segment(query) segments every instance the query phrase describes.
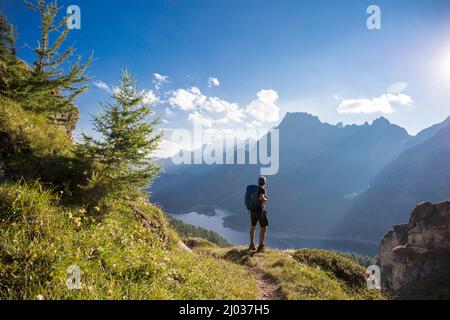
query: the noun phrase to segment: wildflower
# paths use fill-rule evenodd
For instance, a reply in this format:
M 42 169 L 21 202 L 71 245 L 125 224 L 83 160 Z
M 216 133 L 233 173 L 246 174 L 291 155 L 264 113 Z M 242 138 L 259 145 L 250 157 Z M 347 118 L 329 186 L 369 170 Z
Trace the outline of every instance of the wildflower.
M 81 225 L 81 218 L 79 217 L 75 218 L 74 220 L 76 227 L 80 227 Z

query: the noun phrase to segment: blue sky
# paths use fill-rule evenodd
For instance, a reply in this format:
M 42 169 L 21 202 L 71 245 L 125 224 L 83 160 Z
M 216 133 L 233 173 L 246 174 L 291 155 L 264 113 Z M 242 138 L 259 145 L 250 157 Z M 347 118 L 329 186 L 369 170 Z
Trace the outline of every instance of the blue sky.
M 71 30 L 68 43 L 75 43 L 79 53 L 86 57 L 94 51 L 95 60 L 90 70 L 93 82 L 88 92 L 77 100 L 82 115 L 76 133 L 90 130 L 90 113 L 96 113 L 100 101 L 106 100 L 109 94 L 98 85 L 104 83 L 112 90 L 124 67 L 135 74 L 139 84 L 153 100 L 158 99 L 154 109 L 165 119 L 161 126 L 165 128 L 190 128 L 193 121 L 200 121 L 204 124 L 231 129 L 251 126 L 266 129 L 278 123 L 286 112 L 302 111 L 317 115 L 324 122 L 361 123 L 372 120 L 382 115 L 414 134 L 426 127 L 443 120 L 450 115 L 450 0 L 399 0 L 393 1 L 331 0 L 307 1 L 223 0 L 133 1 L 71 0 L 58 2 L 61 7 L 76 4 L 81 8 L 81 30 Z M 19 56 L 30 63 L 33 59 L 33 52 L 26 45 L 34 47 L 39 35 L 37 14 L 30 11 L 21 0 L 1 0 L 0 8 L 17 27 L 20 35 L 18 40 Z M 381 7 L 381 30 L 369 30 L 366 26 L 367 8 L 371 3 Z M 159 82 L 155 81 L 155 72 L 162 76 Z

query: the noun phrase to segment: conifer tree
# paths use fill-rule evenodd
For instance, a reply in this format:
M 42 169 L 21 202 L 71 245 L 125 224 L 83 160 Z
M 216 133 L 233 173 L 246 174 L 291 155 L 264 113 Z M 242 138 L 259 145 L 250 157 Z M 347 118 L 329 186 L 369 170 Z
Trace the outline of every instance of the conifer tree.
M 14 99 L 16 88 L 20 87 L 19 83 L 27 78 L 28 70 L 23 62 L 16 58 L 16 49 L 15 47 L 16 31 L 15 27 L 10 23 L 4 15 L 0 11 L 0 94 Z
M 94 189 L 100 186 L 103 192 L 117 194 L 135 195 L 140 194 L 141 189 L 149 186 L 152 179 L 154 179 L 160 168 L 150 156 L 158 147 L 161 137 L 161 132 L 158 132 L 156 127 L 160 120 L 155 116 L 150 104 L 145 98 L 144 92 L 139 90 L 135 78 L 124 70 L 118 87 L 112 93 L 113 103 L 106 102 L 102 104 L 99 114 L 93 117 L 94 130 L 100 135 L 98 139 L 82 134 L 83 142 L 81 149 L 84 158 L 91 158 L 100 164 L 98 171 L 91 177 L 89 185 L 85 187 Z
M 67 62 L 74 54 L 75 49 L 71 46 L 61 52 L 63 44 L 68 36 L 69 30 L 66 17 L 56 22 L 59 9 L 56 0 L 48 3 L 44 0 L 37 0 L 36 4 L 26 1 L 27 5 L 32 9 L 39 12 L 41 20 L 41 38 L 35 51 L 37 58 L 33 65 L 31 90 L 39 97 L 41 92 L 44 96 L 49 92 L 57 93 L 63 95 L 63 99 L 55 99 L 52 103 L 39 106 L 39 103 L 35 104 L 33 108 L 44 108 L 44 112 L 62 112 L 70 110 L 73 106 L 74 100 L 82 93 L 86 91 L 88 87 L 87 82 L 89 80 L 85 73 L 92 60 L 92 56 L 85 62 L 81 64 L 81 56 L 78 56 L 75 62 L 70 64 L 68 71 L 64 70 L 63 64 Z M 56 40 L 51 41 L 52 34 L 57 34 Z
M 41 37 L 35 50 L 36 58 L 31 69 L 28 68 L 27 77 L 19 78 L 3 90 L 3 94 L 21 103 L 24 108 L 43 113 L 53 120 L 61 121 L 61 114 L 75 110 L 74 102 L 76 98 L 88 88 L 86 72 L 92 61 L 92 56 L 83 63 L 80 55 L 73 61 L 75 49 L 71 46 L 63 50 L 63 45 L 69 33 L 66 16 L 57 22 L 59 8 L 56 0 L 48 3 L 44 0 L 37 0 L 36 3 L 25 1 L 28 6 L 39 13 L 40 21 Z M 9 39 L 9 43 L 14 43 L 14 32 L 7 28 L 1 28 L 1 39 Z M 12 49 L 11 53 L 15 54 L 16 50 Z
M 0 11 L 0 55 L 11 55 L 16 56 L 16 49 L 15 45 L 16 33 L 15 27 L 10 23 L 4 14 Z

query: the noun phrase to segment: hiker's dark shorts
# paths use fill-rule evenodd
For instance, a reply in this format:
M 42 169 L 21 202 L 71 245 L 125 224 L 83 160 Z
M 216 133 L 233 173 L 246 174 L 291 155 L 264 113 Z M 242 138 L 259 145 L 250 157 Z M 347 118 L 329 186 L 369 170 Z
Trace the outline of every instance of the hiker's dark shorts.
M 263 210 L 253 210 L 250 212 L 251 222 L 251 226 L 254 227 L 256 226 L 259 221 L 259 223 L 261 228 L 264 228 L 268 226 L 269 224 L 266 210 L 262 209 Z

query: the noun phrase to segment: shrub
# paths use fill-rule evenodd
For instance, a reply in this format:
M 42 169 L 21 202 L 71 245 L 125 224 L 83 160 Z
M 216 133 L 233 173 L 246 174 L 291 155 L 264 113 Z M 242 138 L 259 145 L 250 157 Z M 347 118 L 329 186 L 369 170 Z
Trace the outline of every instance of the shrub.
M 343 281 L 352 288 L 362 288 L 366 287 L 365 273 L 365 269 L 352 261 L 336 253 L 329 251 L 317 249 L 302 249 L 297 251 L 293 255 L 294 259 L 301 263 L 311 266 L 319 267 L 323 270 L 332 274 L 338 279 Z

